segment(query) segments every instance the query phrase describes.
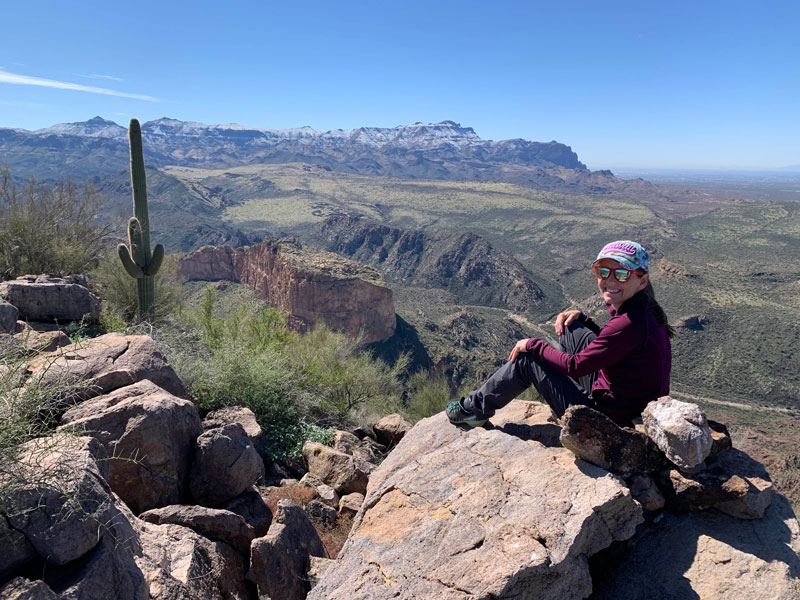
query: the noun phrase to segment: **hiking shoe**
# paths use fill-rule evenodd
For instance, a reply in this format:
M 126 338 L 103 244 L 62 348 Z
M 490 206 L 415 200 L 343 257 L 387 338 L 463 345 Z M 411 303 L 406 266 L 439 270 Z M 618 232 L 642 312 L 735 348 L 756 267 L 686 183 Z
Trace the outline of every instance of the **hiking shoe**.
M 480 417 L 471 411 L 466 410 L 462 404 L 462 400 L 458 400 L 449 403 L 446 408 L 445 413 L 451 423 L 456 424 L 465 424 L 472 427 L 476 427 L 484 425 L 488 419 Z

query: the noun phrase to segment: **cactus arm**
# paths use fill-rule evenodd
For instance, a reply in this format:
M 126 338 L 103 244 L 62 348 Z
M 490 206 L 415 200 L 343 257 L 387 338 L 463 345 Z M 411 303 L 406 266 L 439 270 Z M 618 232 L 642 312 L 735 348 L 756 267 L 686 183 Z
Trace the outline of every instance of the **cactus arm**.
M 153 276 L 157 273 L 160 267 L 164 257 L 164 246 L 161 244 L 157 244 L 154 249 L 152 255 L 150 262 L 146 269 L 146 275 Z
M 124 244 L 119 244 L 118 251 L 119 256 L 124 268 L 129 275 L 134 278 L 137 279 L 141 278 L 144 274 L 141 268 L 137 266 L 131 257 L 128 247 Z

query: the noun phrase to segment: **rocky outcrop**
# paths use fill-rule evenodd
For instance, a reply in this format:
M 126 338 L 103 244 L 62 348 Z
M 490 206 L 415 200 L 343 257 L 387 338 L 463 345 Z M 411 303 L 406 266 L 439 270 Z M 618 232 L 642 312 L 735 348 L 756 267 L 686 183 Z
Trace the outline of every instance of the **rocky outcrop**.
M 117 333 L 111 333 L 62 348 L 57 351 L 40 355 L 27 366 L 32 375 L 45 385 L 49 382 L 72 382 L 80 385 L 81 397 L 97 396 L 145 380 L 149 380 L 170 393 L 183 398 L 186 394 L 186 389 L 150 336 L 140 335 L 127 336 Z
M 26 275 L 16 279 L 0 283 L 0 296 L 19 310 L 19 318 L 30 321 L 56 321 L 62 323 L 80 320 L 87 313 L 92 321 L 96 321 L 99 315 L 100 302 L 85 286 L 68 279 L 50 277 L 46 275 Z
M 288 321 L 290 328 L 304 330 L 323 322 L 333 329 L 361 339 L 363 344 L 386 340 L 394 334 L 396 323 L 391 291 L 382 281 L 378 272 L 330 253 L 302 249 L 298 243 L 291 240 L 263 241 L 257 245 L 234 249 L 228 246 L 201 248 L 182 259 L 178 268 L 178 276 L 186 280 L 224 280 L 242 283 L 252 288 L 260 298 L 289 315 Z
M 3 540 L 1 579 L 33 560 L 38 561 L 33 569 L 43 581 L 27 582 L 18 578 L 4 588 L 2 597 L 37 598 L 55 597 L 96 599 L 109 598 L 130 598 L 134 600 L 146 600 L 147 594 L 144 575 L 136 567 L 134 556 L 140 549 L 128 519 L 109 489 L 106 480 L 108 475 L 107 456 L 102 446 L 92 438 L 68 436 L 62 434 L 29 441 L 20 447 L 12 464 L 5 463 L 2 484 L 5 493 L 0 510 L 0 519 L 13 531 L 25 537 L 24 544 L 12 537 L 10 552 L 7 540 Z M 16 564 L 9 571 L 7 554 L 16 558 Z M 20 548 L 26 553 L 24 560 L 20 560 Z
M 587 463 L 575 460 L 567 450 L 547 447 L 495 430 L 476 429 L 467 431 L 450 425 L 442 413 L 418 423 L 371 476 L 366 498 L 339 558 L 309 595 L 310 599 L 448 598 L 584 598 L 592 591 L 586 559 L 614 541 L 631 537 L 642 518 L 641 510 L 619 478 Z
M 235 423 L 240 424 L 253 446 L 260 456 L 267 456 L 267 452 L 269 448 L 269 440 L 267 434 L 258 423 L 255 415 L 251 409 L 239 406 L 223 407 L 207 414 L 203 421 L 204 430 L 212 429 Z
M 656 598 L 666 600 L 682 600 L 692 598 L 707 600 L 726 598 L 770 600 L 795 600 L 800 592 L 800 527 L 786 498 L 776 497 L 762 519 L 743 521 L 716 511 L 693 512 L 680 515 L 665 513 L 658 523 L 650 527 L 640 529 L 630 541 L 612 546 L 593 567 L 596 573 L 593 600 L 651 600 Z
M 312 232 L 328 250 L 380 269 L 389 281 L 407 286 L 447 289 L 457 295 L 460 303 L 502 307 L 521 312 L 527 311 L 543 301 L 543 292 L 532 280 L 526 269 L 512 256 L 494 247 L 485 239 L 472 233 L 433 233 L 392 228 L 355 217 L 345 216 L 333 216 L 315 225 Z
M 543 404 L 514 401 L 493 417 L 486 428 L 459 428 L 449 425 L 442 414 L 419 422 L 371 476 L 366 498 L 355 518 L 353 530 L 336 562 L 330 565 L 308 597 L 313 600 L 403 598 L 611 598 L 707 598 L 734 597 L 788 600 L 800 589 L 800 528 L 786 500 L 774 492 L 763 467 L 736 449 L 706 459 L 706 468 L 694 474 L 681 473 L 677 466 L 654 476 L 635 473 L 625 481 L 559 447 L 559 426 L 550 419 L 550 409 Z M 586 420 L 579 411 L 576 429 L 591 460 L 610 462 L 602 456 L 607 450 L 617 462 L 627 455 L 621 445 L 631 442 L 632 429 L 605 430 L 603 422 Z M 688 488 L 665 495 L 664 474 L 677 476 Z M 640 462 L 646 472 L 668 459 L 650 442 L 659 460 Z M 702 495 L 678 506 L 699 490 Z
M 195 440 L 202 430 L 201 421 L 193 403 L 170 394 L 150 381 L 145 380 L 113 392 L 84 402 L 69 410 L 62 417 L 62 430 L 84 432 L 99 441 L 114 460 L 108 461 L 108 480 L 111 487 L 135 513 L 181 502 L 187 497 L 187 481 Z

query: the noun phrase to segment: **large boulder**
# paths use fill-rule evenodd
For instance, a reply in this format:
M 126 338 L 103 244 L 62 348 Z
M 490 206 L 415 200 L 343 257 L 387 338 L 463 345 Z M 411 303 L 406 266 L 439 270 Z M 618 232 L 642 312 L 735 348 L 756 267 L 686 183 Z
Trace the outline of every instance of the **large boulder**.
M 656 525 L 641 528 L 632 540 L 609 548 L 592 570 L 596 573 L 593 600 L 648 600 L 721 599 L 796 600 L 800 593 L 800 528 L 788 501 L 777 495 L 762 519 L 743 521 L 713 510 L 677 515 L 667 512 Z
M 7 600 L 59 600 L 56 594 L 44 581 L 38 580 L 31 580 L 21 577 L 17 577 L 0 587 L 0 598 Z
M 255 535 L 254 529 L 245 522 L 244 518 L 230 511 L 193 505 L 174 505 L 147 511 L 139 515 L 139 519 L 155 524 L 174 524 L 187 527 L 210 539 L 222 541 L 243 554 L 249 553 L 250 544 Z
M 290 500 L 280 500 L 273 524 L 265 537 L 256 539 L 252 542 L 250 568 L 246 579 L 256 584 L 260 598 L 268 598 L 286 600 L 304 600 L 310 587 L 308 575 L 311 556 L 325 557 L 324 547 L 316 531 L 304 511 Z
M 226 407 L 211 412 L 207 414 L 203 421 L 203 429 L 207 430 L 225 426 L 233 423 L 237 423 L 241 425 L 259 455 L 263 457 L 267 456 L 269 445 L 269 440 L 267 434 L 258 423 L 255 414 L 249 408 L 238 406 Z
M 532 598 L 565 600 L 589 596 L 592 586 L 586 559 L 613 542 L 631 537 L 642 520 L 641 508 L 618 477 L 579 459 L 563 448 L 551 448 L 504 433 L 498 429 L 464 429 L 450 425 L 443 413 L 418 422 L 371 476 L 365 501 L 356 517 L 353 529 L 338 558 L 307 597 L 316 600 L 379 600 L 385 598 Z
M 322 482 L 330 486 L 340 495 L 356 492 L 365 493 L 370 473 L 375 469 L 374 465 L 319 443 L 307 441 L 303 447 L 302 452 L 308 466 L 308 472 Z
M 266 503 L 256 487 L 253 487 L 223 506 L 223 509 L 234 513 L 242 517 L 248 525 L 252 527 L 254 531 L 254 537 L 262 537 L 267 534 L 269 528 L 272 521 L 272 511 Z
M 133 600 L 146 600 L 147 592 L 143 576 L 133 558 L 141 550 L 128 518 L 105 482 L 108 476 L 107 457 L 101 444 L 92 438 L 80 438 L 61 434 L 30 441 L 21 446 L 15 464 L 5 464 L 8 473 L 13 471 L 18 478 L 11 488 L 12 492 L 4 499 L 0 519 L 26 538 L 42 565 L 23 572 L 39 574 L 43 582 L 26 582 L 18 578 L 10 590 L 3 590 L 3 597 L 48 598 L 48 590 L 61 598 L 80 598 L 88 600 L 99 600 L 107 598 L 129 598 Z M 19 563 L 2 574 L 3 578 L 24 566 Z M 18 555 L 18 540 L 12 540 L 11 553 Z M 5 558 L 2 562 L 8 568 Z
M 665 397 L 649 403 L 642 414 L 643 425 L 647 434 L 672 463 L 685 470 L 691 470 L 704 462 L 711 452 L 713 439 L 705 414 L 697 405 L 676 400 L 669 397 Z
M 0 284 L 0 295 L 17 308 L 21 319 L 31 321 L 55 321 L 62 323 L 81 320 L 84 315 L 89 314 L 92 321 L 96 321 L 99 315 L 100 300 L 84 286 L 67 279 L 51 277 L 44 275 L 27 275 Z
M 2 485 L 10 490 L 0 506 L 0 510 L 10 529 L 22 534 L 31 547 L 17 539 L 11 546 L 14 565 L 6 565 L 6 571 L 13 571 L 23 559 L 31 556 L 30 549 L 53 565 L 62 565 L 82 557 L 99 543 L 98 529 L 105 523 L 112 521 L 118 512 L 112 502 L 106 481 L 107 473 L 107 456 L 102 446 L 94 439 L 61 435 L 31 440 L 20 447 L 13 463 L 4 466 Z
M 609 471 L 626 478 L 636 474 L 645 474 L 657 471 L 665 466 L 664 456 L 647 436 L 637 430 L 620 427 L 604 414 L 586 406 L 570 406 L 562 416 L 563 428 L 560 435 L 561 444 L 580 458 Z
M 195 440 L 202 430 L 201 420 L 193 403 L 170 394 L 150 381 L 145 380 L 102 396 L 84 402 L 67 411 L 62 418 L 62 429 L 85 432 L 101 442 L 113 460 L 108 461 L 110 486 L 136 514 L 150 509 L 182 502 L 186 498 L 188 476 Z
M 233 423 L 222 427 L 215 428 L 204 432 L 197 439 L 190 474 L 190 487 L 192 496 L 198 503 L 208 506 L 218 506 L 233 499 L 249 489 L 264 474 L 264 465 L 240 423 Z
M 129 515 L 141 545 L 141 551 L 135 558 L 138 566 L 146 579 L 150 600 L 246 600 L 250 598 L 244 579 L 246 568 L 246 559 L 224 542 L 211 540 L 186 527 L 172 524 L 155 525 Z
M 176 396 L 186 397 L 186 389 L 150 336 L 141 335 L 125 336 L 118 333 L 111 333 L 60 349 L 56 352 L 39 356 L 28 365 L 33 377 L 40 379 L 43 383 L 65 381 L 83 382 L 85 388 L 82 392 L 83 397 L 100 395 L 143 380 L 149 380 Z

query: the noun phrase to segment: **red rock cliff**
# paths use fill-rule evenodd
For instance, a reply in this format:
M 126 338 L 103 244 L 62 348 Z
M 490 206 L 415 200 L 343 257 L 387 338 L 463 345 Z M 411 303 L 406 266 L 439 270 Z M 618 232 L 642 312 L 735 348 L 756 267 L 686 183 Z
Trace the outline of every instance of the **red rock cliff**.
M 226 280 L 245 284 L 252 288 L 261 299 L 289 314 L 289 327 L 302 331 L 321 321 L 335 330 L 354 336 L 361 334 L 364 344 L 386 340 L 394 334 L 396 323 L 391 291 L 383 282 L 377 271 L 331 253 L 302 249 L 298 243 L 290 240 L 265 241 L 257 245 L 236 249 L 226 246 L 201 248 L 182 259 L 178 268 L 178 276 L 185 280 Z

